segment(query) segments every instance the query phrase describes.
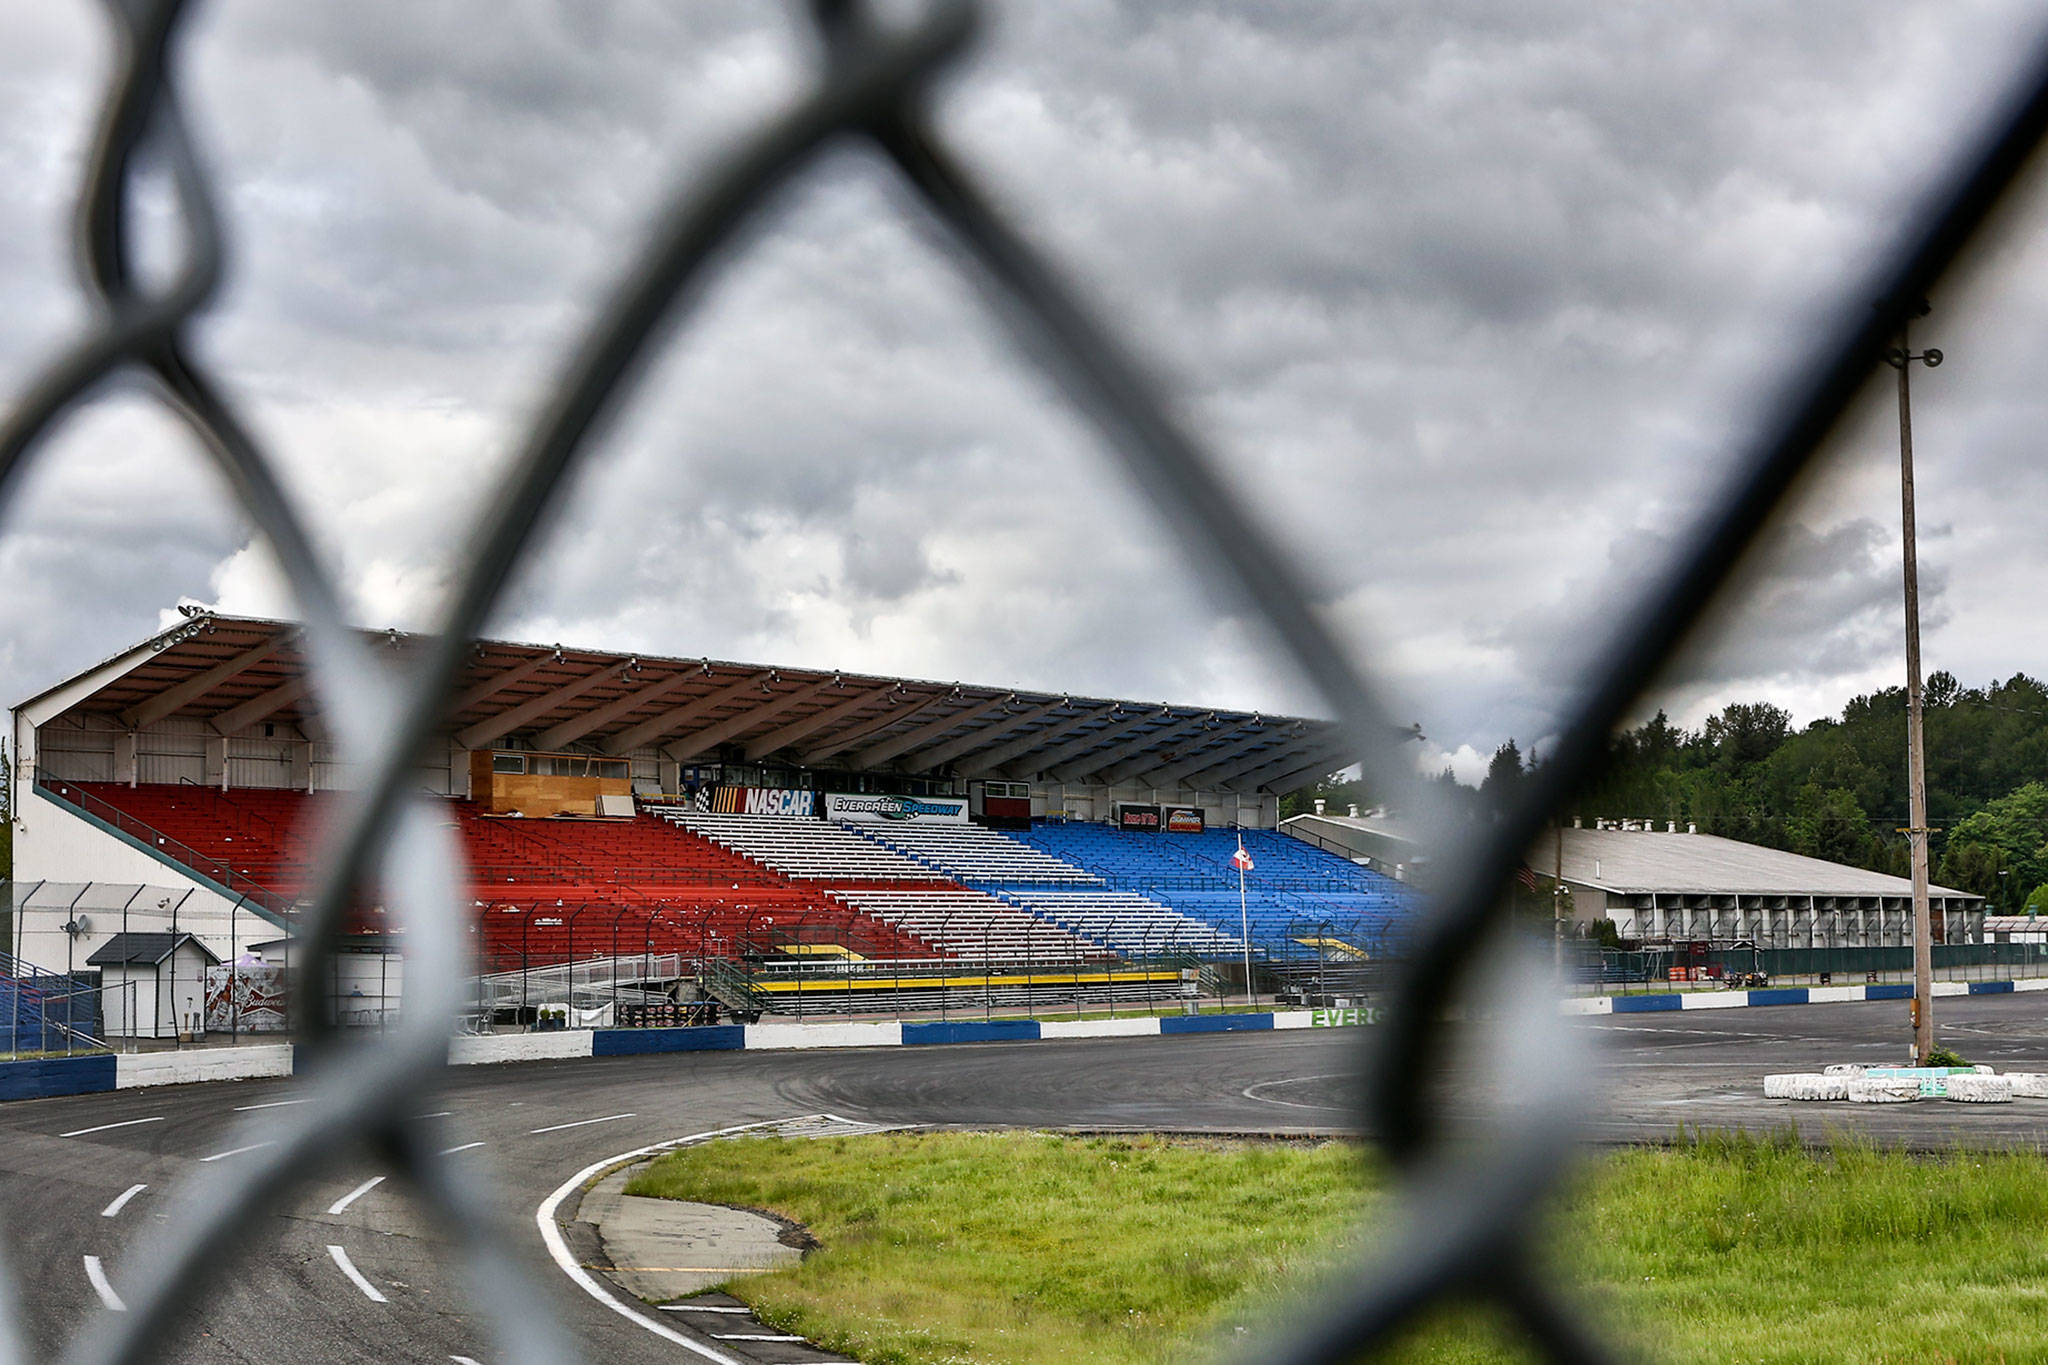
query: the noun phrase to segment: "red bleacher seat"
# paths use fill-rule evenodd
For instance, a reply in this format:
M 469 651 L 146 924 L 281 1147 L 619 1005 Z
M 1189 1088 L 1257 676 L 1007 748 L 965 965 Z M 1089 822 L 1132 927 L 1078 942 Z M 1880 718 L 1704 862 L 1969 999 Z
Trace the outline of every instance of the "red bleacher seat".
M 469 862 L 481 952 L 486 970 L 647 951 L 702 956 L 735 956 L 792 942 L 830 942 L 867 957 L 939 957 L 930 943 L 836 901 L 815 885 L 802 884 L 664 820 L 519 819 L 486 815 L 471 801 L 446 802 Z M 303 895 L 312 871 L 314 829 L 326 798 L 296 791 L 66 782 L 172 842 L 161 851 L 207 876 L 222 864 L 266 893 L 261 898 L 281 909 Z

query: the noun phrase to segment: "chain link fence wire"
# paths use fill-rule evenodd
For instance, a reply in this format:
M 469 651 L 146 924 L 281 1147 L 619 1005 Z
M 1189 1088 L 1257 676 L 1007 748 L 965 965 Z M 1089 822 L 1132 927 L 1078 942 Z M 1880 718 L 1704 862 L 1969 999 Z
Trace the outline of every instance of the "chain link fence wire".
M 12 493 L 41 439 L 116 377 L 140 378 L 203 446 L 283 568 L 304 622 L 314 692 L 345 759 L 364 776 L 322 832 L 318 889 L 302 919 L 300 1042 L 312 1098 L 255 1130 L 266 1146 L 236 1174 L 195 1182 L 188 1212 L 135 1254 L 128 1313 L 99 1315 L 64 1356 L 79 1363 L 143 1361 L 170 1338 L 173 1317 L 221 1275 L 273 1204 L 320 1176 L 352 1145 L 377 1149 L 449 1233 L 504 1360 L 554 1363 L 578 1356 L 506 1250 L 484 1190 L 443 1157 L 407 1114 L 439 1074 L 463 995 L 467 905 L 460 848 L 409 787 L 412 762 L 436 732 L 469 648 L 536 534 L 589 454 L 593 432 L 628 395 L 658 336 L 683 319 L 702 282 L 778 192 L 832 144 L 860 142 L 916 192 L 932 235 L 961 264 L 1020 347 L 1096 425 L 1195 565 L 1211 565 L 1217 593 L 1258 621 L 1323 698 L 1376 789 L 1422 801 L 1377 686 L 1324 623 L 1301 571 L 1231 493 L 1214 460 L 1091 306 L 999 213 L 926 117 L 926 89 L 970 44 L 977 12 L 966 0 L 937 0 L 916 16 L 886 23 L 855 0 L 810 0 L 823 58 L 806 92 L 682 187 L 545 397 L 530 430 L 465 543 L 457 584 L 425 661 L 408 677 L 388 677 L 346 625 L 339 585 L 232 398 L 188 347 L 188 330 L 213 300 L 227 260 L 223 227 L 178 99 L 174 40 L 191 6 L 179 0 L 103 0 L 115 51 L 77 213 L 76 236 L 94 324 L 33 380 L 0 425 L 0 498 Z M 2029 55 L 2013 93 L 1910 216 L 1890 257 L 1811 339 L 1807 361 L 1762 412 L 1755 439 L 1653 585 L 1585 664 L 1584 689 L 1556 750 L 1497 823 L 1456 838 L 1439 822 L 1432 903 L 1390 985 L 1386 1023 L 1358 1034 L 1365 1125 L 1393 1159 L 1407 1220 L 1256 1358 L 1305 1363 L 1353 1359 L 1392 1339 L 1420 1313 L 1460 1300 L 1495 1304 L 1547 1359 L 1588 1362 L 1608 1357 L 1591 1325 L 1546 1282 L 1532 1232 L 1571 1150 L 1579 1077 L 1540 971 L 1508 968 L 1515 999 L 1487 1039 L 1506 1116 L 1485 1145 L 1452 1141 L 1445 1097 L 1416 1080 L 1441 1074 L 1455 1040 L 1443 1019 L 1507 939 L 1503 891 L 1525 848 L 1599 761 L 1604 739 L 1693 628 L 1861 389 L 1901 320 L 1961 255 L 2020 173 L 2048 124 L 2048 46 Z M 350 903 L 371 888 L 405 928 L 408 960 L 400 1022 L 371 1040 L 343 1040 L 324 992 Z M 137 271 L 128 199 L 142 167 L 170 172 L 183 256 L 164 284 L 150 288 Z M 12 1304 L 0 1307 L 0 1361 L 25 1358 Z

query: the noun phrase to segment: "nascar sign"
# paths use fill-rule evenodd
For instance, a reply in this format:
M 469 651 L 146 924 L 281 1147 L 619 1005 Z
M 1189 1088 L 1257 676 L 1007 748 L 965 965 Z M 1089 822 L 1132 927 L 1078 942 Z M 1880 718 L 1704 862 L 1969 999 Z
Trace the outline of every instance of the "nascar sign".
M 696 804 L 698 809 L 723 814 L 750 814 L 811 817 L 815 814 L 815 792 L 797 789 L 722 786 L 715 789 L 700 789 Z
M 958 797 L 915 797 L 879 794 L 849 794 L 829 793 L 824 797 L 827 819 L 864 822 L 968 823 L 968 799 Z

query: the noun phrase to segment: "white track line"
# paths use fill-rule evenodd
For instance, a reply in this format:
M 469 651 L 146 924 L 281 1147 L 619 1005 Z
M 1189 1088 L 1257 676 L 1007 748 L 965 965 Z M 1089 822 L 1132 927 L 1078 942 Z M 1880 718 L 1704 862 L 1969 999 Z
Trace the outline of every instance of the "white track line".
M 369 1300 L 378 1303 L 387 1303 L 388 1299 L 353 1265 L 342 1245 L 329 1244 L 327 1248 L 331 1257 L 340 1269 Z
M 105 1124 L 62 1133 L 57 1136 L 69 1138 L 115 1129 L 165 1121 L 161 1115 Z
M 1351 1073 L 1332 1073 L 1323 1075 L 1281 1078 L 1256 1083 L 1241 1089 L 1240 1094 L 1245 1098 L 1261 1103 L 1290 1107 L 1326 1111 L 1339 1112 L 1355 1106 L 1331 1105 L 1277 1099 L 1256 1093 L 1272 1086 L 1309 1083 L 1316 1081 L 1341 1078 Z
M 452 1355 L 448 1358 L 456 1365 L 480 1365 L 480 1363 L 472 1358 L 459 1355 Z
M 741 1314 L 751 1312 L 749 1308 L 741 1306 L 677 1304 L 657 1305 L 659 1311 L 678 1312 L 695 1312 L 719 1314 Z
M 655 1153 L 721 1136 L 768 1127 L 806 1117 L 801 1115 L 786 1119 L 751 1123 L 706 1132 L 634 1149 L 599 1161 L 578 1172 L 553 1191 L 537 1208 L 536 1221 L 544 1244 L 560 1270 L 601 1305 L 658 1336 L 719 1365 L 742 1365 L 733 1357 L 706 1346 L 657 1321 L 646 1318 L 608 1294 L 571 1253 L 554 1216 L 560 1206 L 570 1194 L 609 1169 Z
M 205 1163 L 209 1163 L 275 1145 L 274 1141 L 265 1141 L 216 1153 L 199 1159 Z
M 134 1196 L 148 1188 L 147 1184 L 140 1183 L 132 1185 L 102 1210 L 101 1217 L 110 1219 L 116 1217 Z
M 278 1107 L 284 1107 L 308 1103 L 309 1099 L 290 1099 L 235 1107 L 233 1112 L 248 1112 Z
M 112 1287 L 108 1280 L 99 1257 L 85 1254 L 83 1261 L 88 1279 L 106 1307 L 113 1312 L 126 1312 L 126 1306 Z
M 485 1141 L 476 1141 L 440 1150 L 438 1154 L 443 1156 L 455 1154 L 487 1145 Z
M 387 1178 L 380 1175 L 367 1180 L 340 1198 L 327 1209 L 328 1215 L 340 1215 L 354 1202 Z
M 808 1339 L 795 1335 L 762 1333 L 758 1334 L 740 1333 L 713 1333 L 714 1339 L 734 1341 L 779 1342 L 800 1342 Z
M 559 1131 L 635 1117 L 636 1115 L 630 1112 L 548 1126 L 529 1130 L 530 1134 L 541 1134 Z
M 421 1120 L 428 1119 L 432 1119 L 451 1116 L 452 1111 L 437 1111 L 437 1112 L 419 1115 L 414 1117 Z M 460 1360 L 466 1360 L 469 1358 L 463 1357 L 451 1357 L 451 1359 Z

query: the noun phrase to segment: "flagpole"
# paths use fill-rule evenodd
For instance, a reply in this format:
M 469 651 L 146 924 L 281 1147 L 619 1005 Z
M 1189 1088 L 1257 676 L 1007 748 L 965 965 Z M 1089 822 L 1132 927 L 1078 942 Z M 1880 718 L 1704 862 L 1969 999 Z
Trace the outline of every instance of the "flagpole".
M 1251 963 L 1251 947 L 1248 926 L 1248 912 L 1246 902 L 1246 888 L 1245 853 L 1241 833 L 1238 837 L 1238 858 L 1234 861 L 1239 873 L 1240 890 L 1241 932 L 1246 988 L 1252 1004 L 1256 1007 L 1257 1001 L 1253 983 Z

